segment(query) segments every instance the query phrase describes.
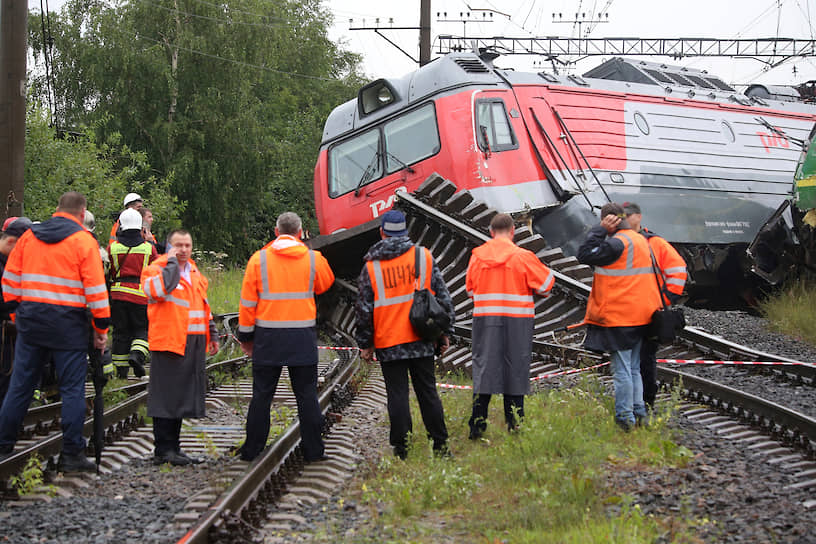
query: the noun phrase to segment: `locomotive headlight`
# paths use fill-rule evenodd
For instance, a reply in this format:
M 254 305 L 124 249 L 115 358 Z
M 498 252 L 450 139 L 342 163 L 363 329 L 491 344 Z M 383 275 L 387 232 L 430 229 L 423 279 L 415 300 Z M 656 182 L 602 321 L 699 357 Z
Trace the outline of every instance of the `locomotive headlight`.
M 360 115 L 365 116 L 379 109 L 396 101 L 397 97 L 393 88 L 384 78 L 373 82 L 361 89 L 358 94 L 358 104 Z

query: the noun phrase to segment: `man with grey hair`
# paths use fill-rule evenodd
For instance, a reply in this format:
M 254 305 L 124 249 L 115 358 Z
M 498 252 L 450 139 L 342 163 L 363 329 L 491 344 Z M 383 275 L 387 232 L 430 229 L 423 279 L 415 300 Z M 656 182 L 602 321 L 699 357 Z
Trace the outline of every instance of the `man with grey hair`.
M 321 294 L 330 288 L 334 281 L 334 275 L 327 261 L 319 252 L 308 249 L 302 242 L 302 222 L 294 212 L 285 212 L 277 218 L 275 233 L 277 238 L 253 254 L 248 263 L 243 281 L 240 304 L 238 339 L 245 354 L 252 357 L 253 393 L 247 415 L 246 439 L 240 451 L 241 459 L 251 462 L 263 451 L 269 434 L 270 408 L 284 365 L 287 366 L 293 392 L 296 399 L 301 430 L 301 448 L 306 463 L 325 460 L 324 445 L 321 435 L 323 420 L 317 397 L 317 350 L 315 294 Z

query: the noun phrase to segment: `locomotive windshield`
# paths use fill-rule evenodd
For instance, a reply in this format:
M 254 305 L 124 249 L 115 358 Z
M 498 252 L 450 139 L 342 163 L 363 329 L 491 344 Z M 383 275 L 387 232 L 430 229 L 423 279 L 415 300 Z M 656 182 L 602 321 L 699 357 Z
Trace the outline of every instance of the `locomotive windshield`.
M 386 173 L 393 173 L 439 152 L 440 148 L 440 141 L 433 102 L 389 121 L 378 127 L 337 144 L 329 150 L 329 196 L 333 198 L 345 194 L 380 178 Z

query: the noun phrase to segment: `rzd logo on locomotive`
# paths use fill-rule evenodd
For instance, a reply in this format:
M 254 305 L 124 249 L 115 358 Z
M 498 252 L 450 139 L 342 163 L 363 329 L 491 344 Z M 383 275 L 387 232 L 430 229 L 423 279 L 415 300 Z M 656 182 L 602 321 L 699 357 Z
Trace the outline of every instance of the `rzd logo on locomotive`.
M 771 134 L 763 132 L 757 132 L 763 146 L 768 154 L 771 152 L 771 147 L 778 148 L 790 148 L 790 141 L 784 136 L 777 134 Z
M 369 204 L 370 208 L 371 208 L 373 217 L 376 218 L 383 212 L 392 207 L 395 199 L 396 194 L 391 194 L 387 199 L 379 200 L 373 202 Z M 398 190 L 407 191 L 407 187 L 402 186 L 394 190 Z

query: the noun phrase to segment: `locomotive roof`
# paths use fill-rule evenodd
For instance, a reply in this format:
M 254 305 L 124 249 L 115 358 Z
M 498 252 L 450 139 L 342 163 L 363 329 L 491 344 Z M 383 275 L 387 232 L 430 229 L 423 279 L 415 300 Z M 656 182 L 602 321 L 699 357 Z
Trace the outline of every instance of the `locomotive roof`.
M 774 87 L 775 93 L 753 93 L 749 96 L 739 93 L 720 79 L 701 70 L 650 62 L 620 58 L 610 59 L 581 76 L 547 73 L 520 72 L 495 67 L 488 57 L 481 57 L 474 52 L 452 52 L 400 78 L 384 79 L 396 97 L 393 102 L 366 115 L 362 115 L 356 98 L 336 107 L 328 117 L 324 127 L 322 144 L 326 144 L 354 130 L 372 125 L 432 96 L 439 96 L 469 88 L 506 87 L 521 85 L 543 85 L 604 90 L 628 94 L 656 95 L 736 104 L 802 113 L 813 114 L 814 106 L 798 101 L 792 101 L 792 94 L 782 97 L 781 87 Z

